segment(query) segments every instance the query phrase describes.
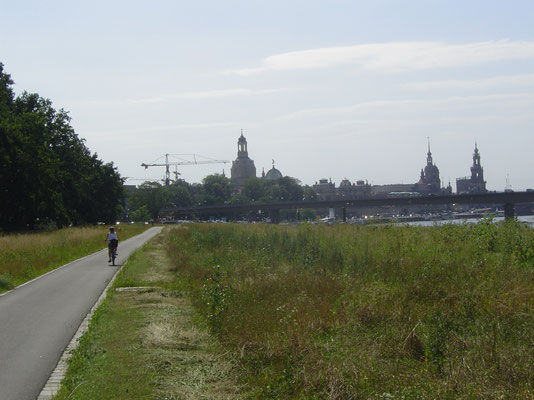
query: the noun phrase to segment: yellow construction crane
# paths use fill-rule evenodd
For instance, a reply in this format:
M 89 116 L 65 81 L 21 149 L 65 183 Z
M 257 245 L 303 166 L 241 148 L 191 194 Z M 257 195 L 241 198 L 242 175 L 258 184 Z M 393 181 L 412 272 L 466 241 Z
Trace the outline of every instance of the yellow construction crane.
M 230 163 L 226 160 L 217 160 L 202 156 L 194 154 L 165 154 L 164 156 L 160 157 L 149 164 L 145 163 L 140 164 L 147 169 L 149 168 L 147 167 L 162 166 L 166 167 L 165 177 L 164 182 L 166 186 L 170 184 L 171 181 L 170 176 L 170 166 L 175 166 L 176 169 L 174 173 L 177 181 L 179 173 L 177 170 L 177 165 L 189 165 L 225 163 Z M 169 161 L 169 156 L 179 161 Z M 159 161 L 164 158 L 165 162 Z M 188 159 L 183 157 L 190 157 Z

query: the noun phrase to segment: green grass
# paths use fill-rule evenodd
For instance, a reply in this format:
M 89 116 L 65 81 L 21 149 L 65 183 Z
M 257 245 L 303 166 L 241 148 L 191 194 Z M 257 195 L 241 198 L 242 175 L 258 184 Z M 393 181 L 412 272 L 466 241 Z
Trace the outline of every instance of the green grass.
M 226 400 L 236 398 L 236 385 L 232 378 L 234 366 L 225 360 L 216 344 L 203 329 L 194 323 L 193 309 L 174 277 L 174 273 L 163 249 L 164 236 L 160 235 L 132 255 L 114 282 L 113 289 L 129 287 L 150 287 L 154 289 L 134 291 L 110 291 L 106 299 L 94 314 L 88 331 L 82 338 L 70 361 L 68 371 L 55 400 L 148 399 L 152 400 L 177 399 L 215 399 Z
M 78 258 L 85 256 L 106 247 L 104 240 L 109 227 L 97 227 L 70 228 L 44 233 L 21 234 L 0 236 L 0 292 L 3 292 Z M 141 225 L 119 225 L 117 229 L 121 241 L 145 231 L 149 226 Z
M 534 231 L 518 223 L 496 225 L 487 220 L 472 226 L 412 227 L 384 226 L 373 227 L 341 226 L 337 227 L 244 225 L 197 225 L 170 231 L 168 253 L 176 270 L 177 279 L 187 290 L 192 303 L 212 332 L 240 365 L 241 383 L 251 389 L 250 398 L 269 399 L 518 399 L 534 397 L 534 250 Z

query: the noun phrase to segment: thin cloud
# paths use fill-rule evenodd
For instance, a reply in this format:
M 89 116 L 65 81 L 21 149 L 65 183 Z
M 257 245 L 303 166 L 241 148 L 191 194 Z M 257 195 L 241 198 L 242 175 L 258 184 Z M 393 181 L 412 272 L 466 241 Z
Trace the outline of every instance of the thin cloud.
M 256 90 L 241 88 L 237 88 L 235 89 L 219 90 L 188 92 L 177 93 L 151 98 L 129 100 L 129 103 L 135 104 L 144 103 L 157 103 L 175 100 L 199 100 L 235 96 L 254 96 L 270 94 L 288 91 L 292 89 L 286 88 L 264 89 Z
M 404 84 L 401 86 L 411 89 L 424 90 L 456 88 L 473 89 L 479 89 L 504 86 L 529 86 L 534 85 L 534 74 L 521 74 L 523 75 L 507 76 L 501 76 L 489 78 L 472 80 L 450 80 L 421 82 L 413 82 Z
M 521 93 L 519 94 L 501 94 L 466 96 L 453 96 L 444 98 L 428 99 L 383 100 L 364 102 L 346 106 L 307 109 L 294 112 L 280 117 L 279 120 L 292 120 L 316 118 L 338 117 L 344 115 L 361 115 L 372 111 L 392 108 L 398 111 L 402 106 L 417 107 L 418 113 L 423 108 L 448 105 L 481 105 L 489 103 L 498 103 L 502 108 L 505 104 L 510 106 L 512 101 L 515 104 L 521 104 L 534 101 L 534 94 L 528 93 Z
M 225 72 L 245 76 L 272 71 L 287 71 L 309 69 L 320 69 L 337 67 L 345 65 L 355 65 L 367 70 L 387 72 L 393 72 L 437 68 L 459 67 L 489 62 L 524 59 L 534 58 L 534 42 L 501 40 L 462 44 L 451 44 L 435 42 L 398 42 L 329 47 L 289 52 L 273 55 L 265 58 L 259 66 L 247 68 L 234 69 Z
M 151 133 L 164 132 L 180 130 L 186 129 L 190 130 L 197 129 L 224 128 L 239 128 L 243 126 L 250 126 L 254 123 L 244 122 L 239 123 L 235 122 L 215 122 L 211 123 L 193 123 L 155 126 L 136 128 L 129 128 L 113 130 L 99 131 L 94 131 L 89 133 L 96 135 L 116 135 L 125 134 L 130 135 L 136 133 L 142 133 L 146 134 Z
M 283 92 L 287 92 L 293 90 L 292 88 L 255 89 L 236 88 L 234 89 L 215 90 L 207 91 L 196 91 L 175 93 L 162 95 L 148 98 L 144 98 L 123 100 L 96 100 L 89 102 L 92 104 L 104 105 L 119 104 L 130 104 L 134 105 L 139 104 L 151 104 L 168 102 L 176 100 L 198 100 L 237 96 L 256 96 L 272 94 Z

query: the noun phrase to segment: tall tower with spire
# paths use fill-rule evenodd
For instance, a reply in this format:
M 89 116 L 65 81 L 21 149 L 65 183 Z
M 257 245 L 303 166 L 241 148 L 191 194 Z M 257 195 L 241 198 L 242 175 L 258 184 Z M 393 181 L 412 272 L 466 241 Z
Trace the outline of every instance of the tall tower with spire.
M 473 156 L 473 164 L 470 169 L 471 171 L 471 177 L 457 178 L 457 193 L 483 193 L 487 192 L 486 186 L 486 182 L 484 180 L 484 176 L 483 169 L 480 162 L 480 155 L 476 141 Z
M 430 147 L 430 141 L 428 137 L 428 139 L 427 165 L 421 170 L 421 174 L 419 182 L 417 184 L 417 190 L 422 193 L 429 193 L 436 194 L 440 193 L 441 189 L 441 181 L 439 175 L 439 171 L 438 167 L 434 164 Z
M 241 134 L 238 140 L 238 149 L 237 156 L 236 160 L 232 162 L 231 173 L 231 180 L 236 190 L 240 190 L 243 184 L 246 179 L 252 177 L 256 177 L 256 168 L 253 160 L 250 159 L 248 155 L 248 146 L 247 141 L 243 134 L 243 130 L 241 130 Z

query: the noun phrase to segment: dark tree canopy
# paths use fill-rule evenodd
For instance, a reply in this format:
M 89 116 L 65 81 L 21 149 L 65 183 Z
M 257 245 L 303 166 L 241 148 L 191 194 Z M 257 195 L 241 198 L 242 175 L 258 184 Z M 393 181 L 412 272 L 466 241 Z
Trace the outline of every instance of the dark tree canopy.
M 312 187 L 306 186 L 301 186 L 298 180 L 290 177 L 286 177 L 273 181 L 255 177 L 247 178 L 240 192 L 233 189 L 230 179 L 220 174 L 213 174 L 205 177 L 201 184 L 190 184 L 182 180 L 165 187 L 157 182 L 146 182 L 129 192 L 127 199 L 127 208 L 130 213 L 130 219 L 137 221 L 147 220 L 147 218 L 157 219 L 162 216 L 161 210 L 168 207 L 180 207 L 231 204 L 248 204 L 252 202 L 271 202 L 307 200 L 316 200 L 316 194 Z M 252 211 L 248 217 L 257 218 L 262 216 Z
M 111 164 L 99 160 L 96 154 L 92 155 L 85 145 L 83 140 L 78 137 L 71 126 L 69 114 L 62 109 L 56 111 L 52 106 L 52 102 L 35 94 L 24 92 L 16 98 L 12 87 L 14 83 L 10 76 L 4 72 L 4 66 L 0 62 L 0 191 L 0 229 L 7 231 L 26 229 L 46 225 L 64 226 L 70 224 L 78 224 L 102 222 L 115 222 L 119 217 L 124 196 L 122 181 L 116 168 Z

